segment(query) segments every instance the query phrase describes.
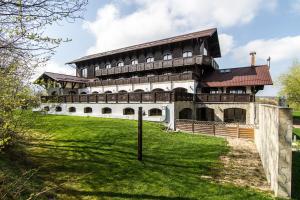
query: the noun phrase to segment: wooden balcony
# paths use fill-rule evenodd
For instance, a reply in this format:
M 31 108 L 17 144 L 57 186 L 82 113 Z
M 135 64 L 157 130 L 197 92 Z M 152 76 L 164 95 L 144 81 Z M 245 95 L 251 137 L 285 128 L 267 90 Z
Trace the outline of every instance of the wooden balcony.
M 99 94 L 77 95 L 72 95 L 50 96 L 42 96 L 41 99 L 42 103 L 148 103 L 163 102 L 186 101 L 191 101 L 199 103 L 211 103 L 218 102 L 216 103 L 225 102 L 242 102 L 246 103 L 255 101 L 255 96 L 250 94 L 200 94 L 184 93 L 169 91 L 163 92 L 143 92 L 121 93 Z
M 192 73 L 181 73 L 183 74 L 165 75 L 158 75 L 146 77 L 138 77 L 126 78 L 118 79 L 106 80 L 98 81 L 87 83 L 87 86 L 92 87 L 100 86 L 115 85 L 133 84 L 146 83 L 161 82 L 174 81 L 193 80 L 197 79 L 196 75 Z
M 108 69 L 102 69 L 96 70 L 96 76 L 106 76 L 110 75 L 135 72 L 142 71 L 146 71 L 155 70 L 163 68 L 168 68 L 185 66 L 200 65 L 205 65 L 210 66 L 216 69 L 220 68 L 219 67 L 215 60 L 211 57 L 202 55 L 198 55 L 188 58 L 173 58 L 175 59 L 165 61 L 161 60 L 150 63 L 141 63 L 133 65 L 127 65 L 120 67 L 115 67 Z

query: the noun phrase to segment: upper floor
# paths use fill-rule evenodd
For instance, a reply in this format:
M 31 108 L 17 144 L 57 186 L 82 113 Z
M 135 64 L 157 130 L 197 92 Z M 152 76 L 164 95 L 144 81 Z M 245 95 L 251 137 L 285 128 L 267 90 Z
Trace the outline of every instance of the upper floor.
M 178 67 L 193 68 L 193 70 L 198 67 L 204 70 L 206 69 L 219 69 L 218 65 L 214 59 L 221 56 L 217 30 L 214 28 L 169 38 L 150 42 L 136 45 L 115 50 L 96 54 L 83 57 L 72 61 L 67 64 L 76 64 L 76 76 L 91 79 L 95 78 L 104 79 L 129 74 L 138 75 L 142 75 L 159 71 L 174 71 L 174 68 Z

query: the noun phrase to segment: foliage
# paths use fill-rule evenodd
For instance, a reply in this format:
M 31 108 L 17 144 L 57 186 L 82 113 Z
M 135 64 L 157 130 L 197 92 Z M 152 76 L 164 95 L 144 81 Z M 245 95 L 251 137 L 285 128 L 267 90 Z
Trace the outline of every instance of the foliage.
M 45 193 L 49 198 L 66 199 L 173 199 L 272 199 L 268 195 L 246 188 L 215 182 L 211 179 L 201 177 L 216 177 L 221 167 L 219 157 L 228 152 L 228 147 L 224 139 L 215 137 L 193 135 L 181 133 L 166 133 L 159 124 L 148 122 L 143 122 L 143 162 L 138 162 L 137 157 L 137 122 L 129 120 L 109 119 L 88 117 L 52 116 L 39 116 L 41 123 L 37 123 L 35 129 L 37 137 L 24 145 L 30 162 L 39 167 L 39 171 L 32 180 L 32 185 L 38 187 L 55 188 L 49 193 Z M 19 163 L 15 167 L 23 168 Z M 0 156 L 0 167 L 3 160 Z
M 81 17 L 82 13 L 88 0 L 71 0 L 67 1 L 63 0 L 0 0 L 0 92 L 0 148 L 10 144 L 18 138 L 23 131 L 28 120 L 33 120 L 29 114 L 24 109 L 34 107 L 38 102 L 31 90 L 32 86 L 30 82 L 31 77 L 36 68 L 44 64 L 53 54 L 56 47 L 64 41 L 68 41 L 68 39 L 64 40 L 60 38 L 51 38 L 44 33 L 45 29 L 53 24 L 63 20 L 74 20 Z
M 295 61 L 292 66 L 287 73 L 280 76 L 279 80 L 281 87 L 281 95 L 283 95 L 287 97 L 288 104 L 293 108 L 297 110 L 299 110 L 300 108 L 300 63 L 297 61 Z

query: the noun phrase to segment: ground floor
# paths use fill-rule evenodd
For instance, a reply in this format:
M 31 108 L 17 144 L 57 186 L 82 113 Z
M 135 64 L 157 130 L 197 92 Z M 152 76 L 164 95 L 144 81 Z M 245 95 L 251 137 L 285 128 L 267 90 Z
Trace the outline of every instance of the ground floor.
M 164 122 L 170 129 L 175 129 L 175 119 L 191 119 L 201 121 L 232 122 L 238 122 L 242 124 L 254 124 L 256 116 L 256 105 L 253 103 L 195 103 L 191 101 L 182 101 L 178 102 L 173 102 L 165 103 L 167 102 L 145 103 L 43 103 L 40 108 L 51 114 L 73 115 L 82 116 L 91 116 L 109 118 L 136 119 L 139 117 L 137 112 L 139 106 L 143 108 L 143 119 L 147 121 L 151 121 Z

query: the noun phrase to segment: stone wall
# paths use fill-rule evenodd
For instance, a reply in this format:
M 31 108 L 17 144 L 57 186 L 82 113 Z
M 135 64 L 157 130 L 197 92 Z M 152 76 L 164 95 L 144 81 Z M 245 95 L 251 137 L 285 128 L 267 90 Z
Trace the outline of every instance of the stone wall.
M 276 196 L 283 197 L 291 197 L 291 188 L 292 154 L 292 150 L 291 146 L 292 140 L 292 116 L 291 109 L 271 105 L 267 105 L 259 104 L 259 120 L 258 127 L 255 131 L 255 141 L 258 151 L 260 155 L 263 166 L 269 183 Z

